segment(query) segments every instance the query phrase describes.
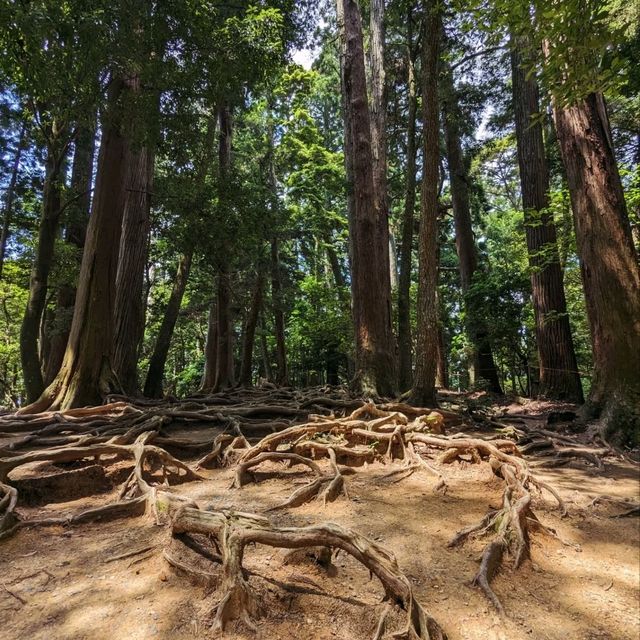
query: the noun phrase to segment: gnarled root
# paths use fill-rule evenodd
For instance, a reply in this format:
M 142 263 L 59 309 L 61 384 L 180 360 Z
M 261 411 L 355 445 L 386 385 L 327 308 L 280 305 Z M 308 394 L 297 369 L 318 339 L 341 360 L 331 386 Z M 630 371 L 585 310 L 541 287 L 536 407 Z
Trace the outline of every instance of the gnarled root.
M 173 520 L 173 534 L 198 533 L 214 537 L 222 557 L 222 580 L 220 584 L 221 598 L 215 609 L 214 628 L 221 631 L 231 619 L 240 619 L 251 628 L 255 628 L 254 620 L 260 613 L 258 604 L 242 568 L 243 557 L 246 546 L 252 544 L 262 544 L 277 548 L 297 549 L 313 547 L 327 547 L 344 551 L 361 563 L 380 580 L 385 591 L 386 599 L 406 612 L 406 627 L 393 637 L 417 640 L 444 640 L 446 635 L 415 599 L 410 583 L 398 566 L 395 557 L 387 550 L 357 533 L 334 524 L 327 524 L 305 527 L 277 527 L 266 518 L 252 514 L 224 510 L 218 511 L 204 511 L 187 507 L 178 510 Z

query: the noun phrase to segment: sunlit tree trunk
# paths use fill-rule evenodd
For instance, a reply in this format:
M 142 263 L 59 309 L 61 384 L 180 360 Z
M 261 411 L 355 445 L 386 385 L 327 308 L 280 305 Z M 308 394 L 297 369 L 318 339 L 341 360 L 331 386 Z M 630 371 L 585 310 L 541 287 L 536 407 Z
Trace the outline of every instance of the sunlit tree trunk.
M 417 311 L 418 315 L 415 375 L 410 399 L 412 403 L 422 406 L 433 406 L 436 402 L 435 384 L 438 356 L 438 318 L 437 295 L 438 267 L 438 226 L 439 152 L 438 65 L 439 59 L 441 24 L 440 10 L 437 0 L 427 0 L 424 4 L 426 13 L 424 31 L 422 35 L 422 97 L 424 158 L 421 199 L 421 216 L 419 238 L 419 270 Z
M 126 82 L 116 77 L 111 83 L 109 90 L 109 106 L 104 121 L 95 192 L 83 256 L 71 330 L 62 366 L 57 376 L 36 402 L 25 408 L 24 412 L 33 412 L 49 408 L 62 409 L 100 403 L 103 397 L 113 390 L 118 390 L 111 368 L 114 318 L 115 283 L 124 198 L 124 182 L 126 174 L 127 142 L 123 135 L 122 120 L 123 114 L 118 101 L 128 89 Z
M 271 241 L 271 288 L 274 322 L 276 345 L 276 382 L 281 385 L 289 385 L 286 351 L 285 324 L 282 294 L 281 271 L 278 240 L 274 237 Z
M 354 0 L 337 0 L 338 20 L 342 44 L 341 67 L 345 132 L 345 161 L 349 183 L 349 222 L 352 298 L 356 348 L 356 371 L 353 386 L 365 394 L 373 396 L 390 396 L 395 393 L 396 383 L 395 358 L 391 325 L 391 295 L 388 254 L 389 237 L 387 215 L 380 210 L 376 195 L 370 119 L 367 97 L 361 18 L 358 3 Z
M 539 120 L 539 93 L 535 76 L 530 74 L 525 66 L 521 51 L 526 51 L 526 45 L 520 50 L 516 41 L 512 40 L 511 61 L 515 119 L 520 176 L 529 262 L 531 273 L 532 297 L 535 318 L 540 377 L 540 395 L 582 403 L 583 396 L 565 298 L 563 273 L 560 265 L 553 214 L 549 209 L 549 174 L 545 153 L 542 126 Z
M 95 143 L 95 126 L 80 128 L 76 136 L 72 168 L 70 202 L 65 212 L 65 241 L 74 248 L 77 256 L 77 266 L 80 267 L 91 203 L 91 189 Z M 54 326 L 50 339 L 50 347 L 45 367 L 44 380 L 46 387 L 53 381 L 61 366 L 68 341 L 76 294 L 76 284 L 71 282 L 61 284 L 57 295 Z
M 461 117 L 458 105 L 458 99 L 451 70 L 446 68 L 443 74 L 442 106 L 453 213 L 454 220 L 456 251 L 458 256 L 462 291 L 464 296 L 466 329 L 473 349 L 472 365 L 475 381 L 481 380 L 488 385 L 489 390 L 498 393 L 502 392 L 493 355 L 487 324 L 484 319 L 486 311 L 479 302 L 479 298 L 470 291 L 475 273 L 478 267 L 478 252 L 472 226 L 469 192 L 469 176 L 462 148 L 459 123 Z
M 640 433 L 640 303 L 640 268 L 634 246 L 621 182 L 614 154 L 604 98 L 601 93 L 593 93 L 570 106 L 554 105 L 555 121 L 570 193 L 594 357 L 594 371 L 592 385 L 585 413 L 601 417 L 609 435 L 620 441 L 637 444 Z

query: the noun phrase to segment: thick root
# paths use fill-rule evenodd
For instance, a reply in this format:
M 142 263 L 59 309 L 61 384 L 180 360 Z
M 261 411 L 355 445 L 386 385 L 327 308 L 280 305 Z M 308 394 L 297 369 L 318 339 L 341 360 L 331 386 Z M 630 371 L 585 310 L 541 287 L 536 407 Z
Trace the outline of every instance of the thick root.
M 223 577 L 220 586 L 221 598 L 215 608 L 214 628 L 221 631 L 231 619 L 240 619 L 254 630 L 254 621 L 260 612 L 257 601 L 243 572 L 242 563 L 245 548 L 251 544 L 262 544 L 274 547 L 292 549 L 323 547 L 342 550 L 356 559 L 381 581 L 387 600 L 406 611 L 406 627 L 396 636 L 424 640 L 441 640 L 446 638 L 445 634 L 416 600 L 409 581 L 399 568 L 395 557 L 387 550 L 357 533 L 334 524 L 328 524 L 306 527 L 277 527 L 264 517 L 231 511 L 203 511 L 191 508 L 183 508 L 178 511 L 173 520 L 173 534 L 198 533 L 214 537 L 221 552 Z

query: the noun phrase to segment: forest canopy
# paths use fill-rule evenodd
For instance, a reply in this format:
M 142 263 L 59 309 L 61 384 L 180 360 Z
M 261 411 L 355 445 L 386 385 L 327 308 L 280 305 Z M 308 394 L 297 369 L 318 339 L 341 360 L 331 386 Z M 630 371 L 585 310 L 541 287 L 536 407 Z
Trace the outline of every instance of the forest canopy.
M 182 396 L 268 381 L 297 387 L 346 384 L 372 398 L 406 395 L 421 404 L 433 404 L 437 387 L 584 402 L 584 417 L 602 417 L 609 434 L 623 442 L 637 442 L 640 406 L 638 256 L 640 238 L 639 19 L 637 4 L 614 0 L 448 3 L 398 1 L 328 2 L 76 2 L 3 0 L 0 7 L 0 108 L 2 216 L 0 283 L 5 337 L 0 348 L 0 385 L 4 406 L 33 411 L 101 403 L 108 395 Z

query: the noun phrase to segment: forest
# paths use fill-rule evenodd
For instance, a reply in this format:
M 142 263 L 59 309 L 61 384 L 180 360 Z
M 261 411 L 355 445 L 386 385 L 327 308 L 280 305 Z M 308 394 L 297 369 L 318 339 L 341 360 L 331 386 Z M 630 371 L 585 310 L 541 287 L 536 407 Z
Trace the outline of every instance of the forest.
M 636 640 L 640 631 L 640 2 L 626 0 L 0 0 L 0 574 L 0 640 L 250 638 L 453 640 Z

